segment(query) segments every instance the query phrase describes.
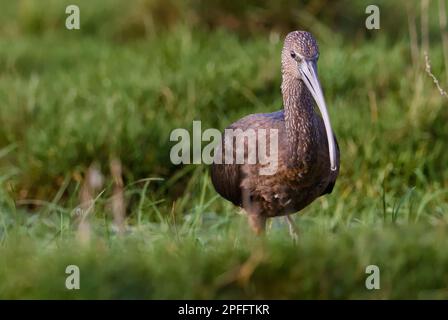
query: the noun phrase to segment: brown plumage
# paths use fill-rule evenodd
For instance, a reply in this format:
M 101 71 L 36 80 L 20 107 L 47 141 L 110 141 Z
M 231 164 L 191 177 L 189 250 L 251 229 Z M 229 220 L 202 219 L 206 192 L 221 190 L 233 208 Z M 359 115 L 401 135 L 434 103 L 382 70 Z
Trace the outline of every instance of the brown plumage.
M 317 61 L 319 53 L 317 43 L 310 33 L 302 31 L 293 31 L 286 36 L 282 53 L 282 83 L 281 87 L 284 109 L 276 112 L 249 115 L 230 125 L 227 129 L 240 129 L 245 132 L 251 129 L 258 133 L 260 129 L 267 129 L 267 147 L 270 147 L 269 130 L 276 129 L 278 133 L 278 153 L 273 155 L 277 162 L 277 169 L 274 174 L 266 175 L 260 174 L 261 163 L 249 164 L 247 158 L 249 148 L 258 148 L 248 144 L 249 139 L 244 139 L 244 164 L 238 164 L 234 161 L 229 164 L 213 163 L 211 171 L 212 182 L 217 192 L 226 199 L 245 209 L 252 227 L 258 234 L 264 231 L 267 218 L 295 213 L 305 207 L 318 197 L 332 191 L 339 171 L 339 149 L 331 127 L 317 74 Z M 233 161 L 238 151 L 235 142 L 241 131 L 231 141 L 224 136 L 222 144 L 216 154 L 222 154 L 224 160 L 225 143 L 233 144 Z M 320 110 L 322 117 L 314 110 L 313 98 Z

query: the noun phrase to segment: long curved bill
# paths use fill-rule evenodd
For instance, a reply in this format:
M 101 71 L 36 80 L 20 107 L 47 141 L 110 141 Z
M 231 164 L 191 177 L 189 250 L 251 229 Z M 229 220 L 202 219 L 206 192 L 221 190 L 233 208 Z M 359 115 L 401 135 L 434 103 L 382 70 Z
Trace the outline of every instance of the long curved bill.
M 336 163 L 336 153 L 335 142 L 327 109 L 320 84 L 317 74 L 316 66 L 315 61 L 307 61 L 305 60 L 299 64 L 299 70 L 302 75 L 302 79 L 311 93 L 319 109 L 323 119 L 327 135 L 329 152 L 331 168 L 332 172 L 337 170 Z

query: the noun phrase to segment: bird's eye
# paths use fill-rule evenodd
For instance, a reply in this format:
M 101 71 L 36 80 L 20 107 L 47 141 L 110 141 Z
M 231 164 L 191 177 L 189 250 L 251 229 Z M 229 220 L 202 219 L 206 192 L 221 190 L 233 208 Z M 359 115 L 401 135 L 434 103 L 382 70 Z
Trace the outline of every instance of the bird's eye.
M 293 51 L 291 51 L 290 54 L 293 59 L 297 58 L 296 57 L 296 53 Z

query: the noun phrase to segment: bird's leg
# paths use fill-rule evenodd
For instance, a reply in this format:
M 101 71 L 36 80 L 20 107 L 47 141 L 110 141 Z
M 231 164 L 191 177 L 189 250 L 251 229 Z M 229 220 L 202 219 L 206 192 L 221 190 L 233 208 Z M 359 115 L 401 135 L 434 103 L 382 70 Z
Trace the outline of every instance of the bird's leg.
M 295 225 L 293 220 L 292 219 L 290 215 L 286 215 L 285 217 L 287 222 L 289 226 L 289 232 L 292 239 L 295 244 L 298 240 L 298 238 L 299 232 L 297 226 Z
M 252 229 L 257 235 L 261 235 L 265 233 L 266 223 L 267 218 L 258 214 L 249 213 L 248 216 L 249 223 Z
M 265 233 L 266 225 L 266 220 L 267 220 L 265 216 L 260 214 L 261 210 L 260 205 L 257 201 L 253 201 L 253 200 L 250 194 L 247 190 L 243 190 L 242 196 L 243 198 L 243 206 L 246 211 L 248 216 L 249 224 L 254 232 L 258 235 L 261 235 Z

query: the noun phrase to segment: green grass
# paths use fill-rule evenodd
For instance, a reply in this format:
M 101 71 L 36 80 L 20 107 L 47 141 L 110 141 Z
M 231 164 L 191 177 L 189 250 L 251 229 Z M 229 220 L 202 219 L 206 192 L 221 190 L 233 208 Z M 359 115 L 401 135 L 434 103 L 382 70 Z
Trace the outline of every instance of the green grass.
M 372 37 L 351 38 L 342 32 L 336 36 L 329 34 L 333 18 L 322 15 L 330 25 L 316 25 L 321 52 L 319 71 L 333 125 L 341 150 L 341 171 L 333 193 L 319 199 L 294 217 L 301 233 L 297 245 L 290 240 L 284 219 L 273 219 L 265 239 L 253 236 L 239 210 L 218 196 L 212 187 L 205 165 L 176 167 L 169 160 L 171 129 L 192 127 L 192 120 L 201 120 L 203 129 L 214 126 L 221 129 L 248 113 L 275 111 L 281 107 L 280 82 L 281 38 L 255 31 L 241 34 L 220 26 L 205 27 L 180 17 L 176 23 L 151 22 L 165 27 L 157 32 L 142 31 L 142 23 L 155 9 L 139 10 L 152 1 L 134 1 L 121 16 L 122 7 L 101 2 L 87 7 L 84 29 L 77 33 L 56 27 L 64 22 L 57 13 L 65 5 L 50 1 L 44 11 L 32 1 L 22 1 L 18 7 L 5 2 L 5 21 L 0 28 L 0 216 L 0 298 L 382 298 L 448 298 L 448 174 L 447 105 L 424 70 L 422 56 L 420 65 L 413 65 L 406 27 L 398 40 L 390 36 L 393 24 L 387 24 Z M 86 242 L 78 230 L 80 200 L 87 169 L 93 162 L 104 177 L 103 187 L 94 195 L 95 203 L 89 215 L 90 240 Z M 123 163 L 124 193 L 127 211 L 125 234 L 116 232 L 110 203 L 114 187 L 108 163 L 115 157 Z M 446 85 L 441 45 L 435 29 L 431 28 L 431 60 L 433 73 Z M 65 288 L 65 268 L 72 263 L 81 269 L 81 290 L 70 291 Z M 372 263 L 381 269 L 381 290 L 365 289 L 365 268 Z

